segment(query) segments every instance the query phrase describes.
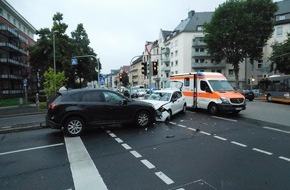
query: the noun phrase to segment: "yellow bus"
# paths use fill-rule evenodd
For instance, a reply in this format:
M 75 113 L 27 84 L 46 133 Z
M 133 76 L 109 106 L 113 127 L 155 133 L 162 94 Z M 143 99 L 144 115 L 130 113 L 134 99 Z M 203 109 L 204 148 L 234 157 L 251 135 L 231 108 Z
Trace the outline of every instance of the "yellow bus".
M 273 75 L 261 80 L 259 83 L 259 88 L 261 93 L 260 95 L 260 99 L 267 100 L 268 102 L 272 102 L 290 103 L 290 75 Z

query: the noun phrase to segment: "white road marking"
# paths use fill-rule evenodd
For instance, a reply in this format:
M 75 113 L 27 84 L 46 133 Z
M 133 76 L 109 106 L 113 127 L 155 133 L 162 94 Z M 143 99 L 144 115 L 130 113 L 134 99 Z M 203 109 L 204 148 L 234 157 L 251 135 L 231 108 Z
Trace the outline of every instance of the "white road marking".
M 149 169 L 151 169 L 155 168 L 155 166 L 147 160 L 145 159 L 140 161 Z
M 273 153 L 259 149 L 255 148 L 252 149 L 252 150 L 262 153 L 269 155 L 272 155 Z
M 235 141 L 231 141 L 231 143 L 242 147 L 247 147 L 247 145 L 240 143 L 239 143 Z
M 106 190 L 108 189 L 98 171 L 88 152 L 85 147 L 80 137 L 65 137 L 65 142 L 69 161 L 75 188 L 77 190 L 85 190 L 89 189 L 94 190 Z
M 115 138 L 115 140 L 119 143 L 124 143 L 122 142 L 124 141 L 119 138 Z
M 172 122 L 168 122 L 171 124 L 176 125 L 178 123 Z
M 137 158 L 143 157 L 136 151 L 130 151 L 130 153 L 136 157 Z
M 64 143 L 57 143 L 59 144 L 54 144 L 50 145 L 40 146 L 31 148 L 23 149 L 12 151 L 0 153 L 0 156 L 10 154 L 22 152 L 34 150 L 47 148 L 52 147 L 64 145 Z
M 128 144 L 124 143 L 125 144 L 120 144 L 127 150 L 132 149 Z
M 237 122 L 237 120 L 230 119 L 216 116 L 211 116 L 211 117 L 219 119 L 228 121 Z
M 188 128 L 189 130 L 196 131 L 196 129 L 189 127 Z
M 177 125 L 180 127 L 186 128 L 186 126 L 179 124 Z
M 175 183 L 174 182 L 173 180 L 172 180 L 162 172 L 156 172 L 155 174 L 168 185 Z
M 117 137 L 114 133 L 109 133 L 110 136 L 114 138 Z
M 279 158 L 284 160 L 290 162 L 290 158 L 285 157 L 281 156 Z
M 200 133 L 210 136 L 211 134 L 204 131 L 200 131 Z
M 228 139 L 215 135 L 214 136 L 214 137 L 221 140 L 226 141 Z
M 290 131 L 282 130 L 274 128 L 268 127 L 263 127 L 263 128 L 276 131 L 284 133 L 290 134 Z

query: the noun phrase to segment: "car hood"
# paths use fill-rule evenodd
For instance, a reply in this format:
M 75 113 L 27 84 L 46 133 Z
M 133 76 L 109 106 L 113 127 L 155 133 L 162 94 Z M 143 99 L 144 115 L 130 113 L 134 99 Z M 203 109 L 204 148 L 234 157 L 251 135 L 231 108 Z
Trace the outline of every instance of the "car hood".
M 153 105 L 155 109 L 157 109 L 164 105 L 168 103 L 168 101 L 164 101 L 152 100 L 141 100 L 141 101 L 149 103 Z

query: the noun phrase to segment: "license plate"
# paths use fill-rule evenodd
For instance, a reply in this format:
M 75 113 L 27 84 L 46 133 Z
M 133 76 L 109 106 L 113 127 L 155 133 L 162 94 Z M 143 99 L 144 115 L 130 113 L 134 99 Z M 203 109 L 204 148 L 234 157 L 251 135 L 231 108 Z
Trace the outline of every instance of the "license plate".
M 236 110 L 243 110 L 241 109 L 243 108 L 240 107 L 236 108 Z

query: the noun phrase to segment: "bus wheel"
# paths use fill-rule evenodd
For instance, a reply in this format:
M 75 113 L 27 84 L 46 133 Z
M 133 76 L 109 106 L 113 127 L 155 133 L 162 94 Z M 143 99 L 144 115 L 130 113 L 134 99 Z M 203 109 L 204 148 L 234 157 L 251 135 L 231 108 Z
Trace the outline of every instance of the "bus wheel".
M 211 103 L 209 106 L 208 110 L 211 115 L 216 115 L 218 111 L 217 105 L 215 103 Z
M 269 102 L 273 101 L 272 100 L 271 94 L 268 94 L 267 97 L 267 101 Z

